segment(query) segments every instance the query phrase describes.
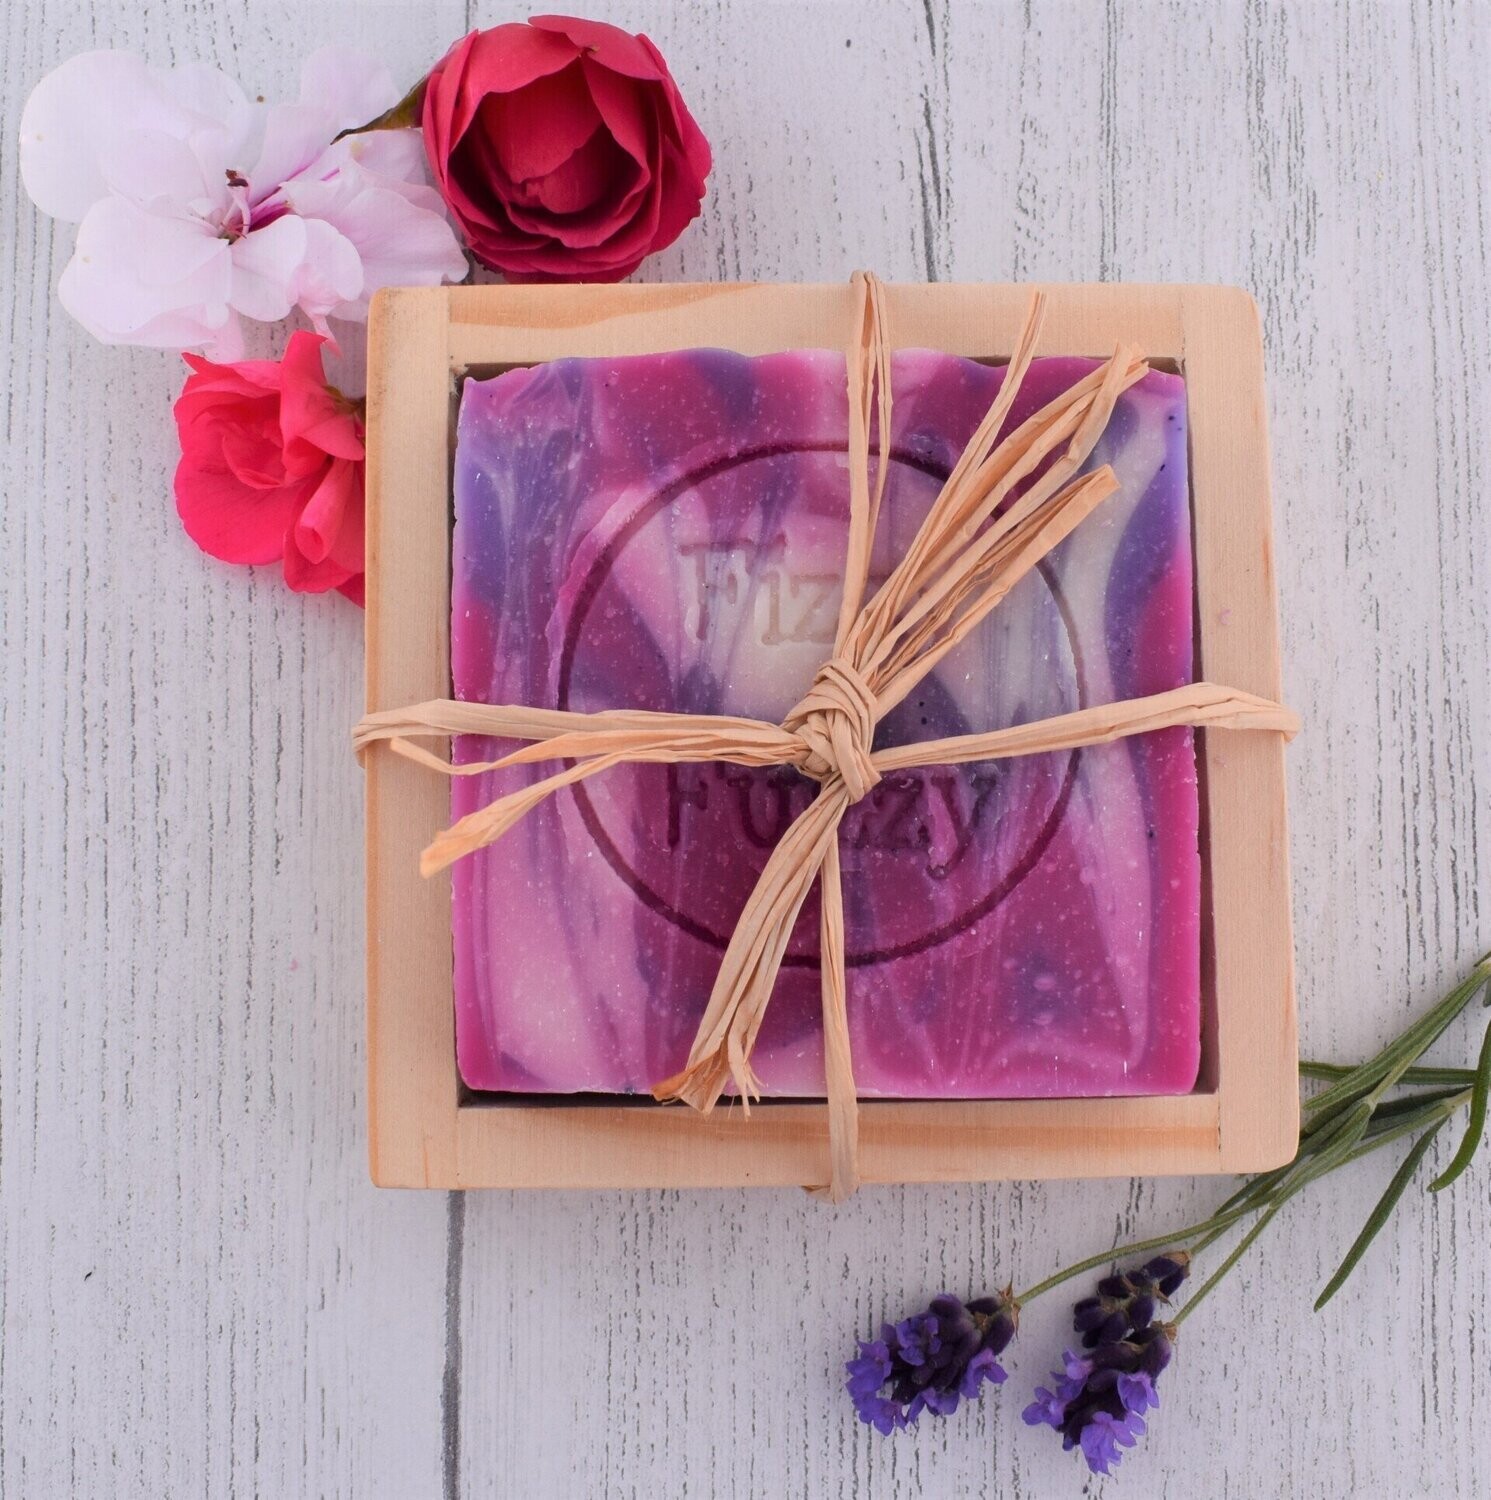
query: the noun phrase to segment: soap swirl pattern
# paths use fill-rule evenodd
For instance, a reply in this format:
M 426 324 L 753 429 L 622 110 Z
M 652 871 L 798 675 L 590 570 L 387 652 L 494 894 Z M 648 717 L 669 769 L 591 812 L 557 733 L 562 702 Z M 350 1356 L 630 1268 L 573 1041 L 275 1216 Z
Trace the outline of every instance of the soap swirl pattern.
M 846 410 L 842 357 L 822 350 L 758 357 L 693 351 L 645 357 L 563 361 L 465 384 L 457 440 L 452 579 L 452 670 L 456 697 L 588 710 L 621 706 L 778 719 L 805 690 L 832 634 L 844 545 Z M 894 1097 L 1001 1097 L 1181 1092 L 1193 1086 L 1199 1059 L 1200 917 L 1197 786 L 1192 731 L 1177 728 L 1108 746 L 890 777 L 858 806 L 842 831 L 852 1039 L 861 1094 Z M 781 829 L 814 790 L 797 772 L 708 765 L 623 767 L 542 805 L 513 833 L 453 869 L 458 1060 L 475 1090 L 642 1092 L 683 1065 L 727 935 Z M 880 745 L 1003 727 L 1192 681 L 1192 575 L 1182 380 L 1154 371 L 1123 396 L 1088 469 L 1110 462 L 1123 486 L 880 726 Z M 891 462 L 876 568 L 888 572 L 998 388 L 1001 370 L 922 350 L 896 354 Z M 822 1094 L 815 902 L 810 900 L 796 931 L 752 1061 L 771 1095 Z M 1050 358 L 1034 362 L 1010 420 L 1016 424 L 1090 371 L 1097 361 Z M 515 785 L 512 774 L 457 780 L 451 809 L 457 817 Z M 470 738 L 455 745 L 460 761 L 496 756 L 495 742 Z

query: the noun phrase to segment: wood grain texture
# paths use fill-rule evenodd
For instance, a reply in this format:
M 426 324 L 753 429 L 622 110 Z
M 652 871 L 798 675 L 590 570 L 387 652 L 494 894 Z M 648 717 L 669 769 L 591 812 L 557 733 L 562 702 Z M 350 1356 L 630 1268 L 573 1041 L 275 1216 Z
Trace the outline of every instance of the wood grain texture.
M 4 91 L 0 192 L 0 358 L 5 359 L 0 806 L 0 1490 L 7 1496 L 867 1496 L 1107 1494 L 1015 1413 L 1063 1340 L 1059 1305 L 1028 1310 L 1009 1387 L 971 1413 L 888 1441 L 855 1425 L 837 1384 L 850 1336 L 940 1288 L 978 1289 L 1206 1210 L 1218 1184 L 1152 1181 L 867 1190 L 836 1211 L 794 1192 L 383 1195 L 364 1185 L 360 783 L 344 748 L 361 677 L 360 621 L 338 600 L 308 601 L 197 557 L 170 513 L 172 360 L 93 345 L 51 300 L 72 236 L 19 199 L 12 142 L 23 93 L 43 70 L 86 45 L 136 46 L 158 61 L 212 56 L 265 91 L 287 87 L 300 49 L 349 33 L 411 74 L 466 25 L 512 15 L 494 3 L 293 4 L 288 0 L 15 0 L 0 17 Z M 1289 764 L 1301 1031 L 1307 1055 L 1349 1058 L 1399 1025 L 1491 937 L 1491 518 L 1484 372 L 1491 362 L 1491 8 L 1487 4 L 1030 0 L 1030 4 L 592 1 L 585 9 L 650 31 L 715 145 L 717 170 L 701 222 L 644 271 L 649 279 L 839 280 L 858 264 L 895 279 L 1220 281 L 1248 286 L 1261 303 L 1270 380 L 1286 698 L 1308 721 Z M 1118 1482 L 1158 1497 L 1484 1495 L 1481 1431 L 1491 1397 L 1491 1180 L 1485 1167 L 1404 1215 L 1322 1316 L 1308 1311 L 1386 1170 L 1365 1165 L 1284 1215 L 1254 1257 L 1190 1324 L 1155 1427 Z

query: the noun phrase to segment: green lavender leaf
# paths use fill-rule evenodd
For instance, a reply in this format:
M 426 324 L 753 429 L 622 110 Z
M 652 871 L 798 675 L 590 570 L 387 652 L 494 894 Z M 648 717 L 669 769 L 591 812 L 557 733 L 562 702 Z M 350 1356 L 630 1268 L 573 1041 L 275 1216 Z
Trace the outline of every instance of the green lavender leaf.
M 1397 1140 L 1449 1119 L 1468 1102 L 1469 1094 L 1468 1089 L 1450 1099 L 1407 1117 L 1381 1123 L 1381 1128 L 1371 1125 L 1361 1141 L 1346 1157 L 1342 1165 L 1348 1165 L 1391 1144 Z
M 1367 1099 L 1342 1101 L 1308 1121 L 1301 1130 L 1300 1143 L 1294 1158 L 1285 1165 L 1251 1177 L 1219 1206 L 1215 1217 L 1219 1219 L 1238 1213 L 1260 1209 L 1269 1201 L 1286 1201 L 1311 1175 L 1320 1161 L 1333 1158 L 1330 1153 L 1343 1137 L 1349 1137 L 1348 1149 L 1363 1137 L 1374 1117 L 1373 1106 Z
M 1307 1111 L 1334 1109 L 1369 1094 L 1389 1080 L 1399 1081 L 1405 1072 L 1469 1004 L 1483 987 L 1491 986 L 1491 954 L 1477 963 L 1471 974 L 1451 991 L 1443 1000 L 1369 1061 L 1351 1070 L 1328 1088 L 1305 1102 Z
M 1340 1265 L 1315 1302 L 1314 1307 L 1318 1312 L 1328 1303 L 1349 1277 L 1373 1240 L 1389 1218 L 1444 1122 L 1440 1121 L 1421 1136 L 1400 1166 Z
M 1382 1102 L 1374 1111 L 1369 1128 L 1369 1134 L 1405 1119 L 1421 1114 L 1427 1114 L 1434 1106 L 1452 1099 L 1464 1104 L 1474 1083 L 1474 1074 L 1467 1070 L 1468 1081 L 1464 1086 L 1427 1089 Z
M 1246 1179 L 1242 1185 L 1219 1206 L 1214 1217 L 1221 1217 L 1250 1204 L 1257 1204 L 1272 1195 L 1294 1166 L 1298 1156 L 1288 1164 Z
M 1406 1069 L 1398 1081 L 1405 1086 L 1451 1086 L 1464 1088 L 1473 1085 L 1475 1075 L 1473 1070 L 1465 1068 L 1418 1066 Z M 1335 1081 L 1343 1078 L 1356 1071 L 1352 1066 L 1302 1060 L 1299 1066 L 1300 1076 L 1323 1081 Z
M 1439 1192 L 1457 1179 L 1470 1165 L 1478 1149 L 1483 1135 L 1487 1113 L 1488 1095 L 1491 1091 L 1491 1026 L 1488 1026 L 1483 1040 L 1470 1101 L 1469 1117 L 1465 1133 L 1455 1156 L 1447 1168 L 1430 1185 L 1432 1191 Z

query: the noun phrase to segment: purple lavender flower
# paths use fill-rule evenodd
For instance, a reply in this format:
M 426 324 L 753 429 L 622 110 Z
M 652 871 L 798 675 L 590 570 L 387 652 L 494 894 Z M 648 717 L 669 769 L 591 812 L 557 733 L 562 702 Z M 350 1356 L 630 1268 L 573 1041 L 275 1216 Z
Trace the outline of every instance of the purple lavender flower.
M 1097 1295 L 1082 1299 L 1074 1305 L 1074 1328 L 1087 1349 L 1122 1340 L 1130 1334 L 1140 1332 L 1152 1322 L 1158 1303 L 1167 1301 L 1189 1275 L 1189 1256 L 1182 1251 L 1155 1257 L 1137 1269 L 1104 1277 L 1098 1282 Z
M 1061 1434 L 1066 1451 L 1079 1447 L 1092 1472 L 1107 1475 L 1146 1430 L 1143 1414 L 1159 1405 L 1155 1382 L 1172 1357 L 1174 1328 L 1154 1322 L 1155 1307 L 1180 1286 L 1188 1275 L 1188 1256 L 1178 1253 L 1154 1258 L 1137 1269 L 1102 1278 L 1096 1296 L 1083 1299 L 1074 1306 L 1074 1324 L 1086 1351 L 1065 1351 L 1062 1370 L 1053 1373 L 1051 1387 L 1038 1387 L 1022 1418 L 1029 1425 L 1047 1425 Z
M 1120 1447 L 1133 1447 L 1137 1437 L 1145 1432 L 1145 1424 L 1139 1416 L 1116 1417 L 1104 1410 L 1098 1410 L 1092 1415 L 1080 1436 L 1080 1447 L 1091 1471 L 1101 1475 L 1108 1475 L 1121 1458 Z
M 1037 1399 L 1022 1414 L 1027 1425 L 1048 1425 L 1058 1431 L 1062 1429 L 1068 1406 L 1081 1392 L 1093 1368 L 1093 1362 L 1068 1350 L 1063 1353 L 1064 1371 L 1052 1373 L 1053 1389 L 1037 1387 L 1035 1393 Z
M 1147 1373 L 1141 1371 L 1133 1374 L 1119 1374 L 1116 1386 L 1122 1404 L 1131 1414 L 1138 1415 L 1149 1409 L 1158 1407 L 1159 1401 L 1152 1379 Z
M 1002 1295 L 964 1302 L 946 1293 L 933 1299 L 927 1311 L 893 1324 L 884 1324 L 878 1339 L 858 1342 L 858 1356 L 846 1363 L 847 1388 L 861 1420 L 885 1434 L 912 1425 L 924 1410 L 940 1416 L 952 1415 L 962 1399 L 976 1399 L 985 1383 L 1002 1384 L 1007 1375 L 997 1358 L 1014 1338 L 1019 1310 L 1008 1288 Z

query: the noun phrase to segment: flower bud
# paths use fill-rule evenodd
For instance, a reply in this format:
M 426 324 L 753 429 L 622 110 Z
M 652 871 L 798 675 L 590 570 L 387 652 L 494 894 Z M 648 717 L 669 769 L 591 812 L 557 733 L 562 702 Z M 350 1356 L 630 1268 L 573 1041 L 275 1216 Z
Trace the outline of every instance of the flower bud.
M 1140 1368 L 1154 1380 L 1167 1366 L 1173 1354 L 1173 1343 L 1170 1331 L 1160 1325 L 1152 1324 L 1133 1340 L 1141 1352 Z
M 1154 1296 L 1147 1292 L 1141 1292 L 1131 1300 L 1128 1311 L 1129 1330 L 1136 1333 L 1144 1329 L 1152 1322 L 1156 1305 Z
M 1187 1252 L 1178 1251 L 1154 1257 L 1143 1268 L 1157 1287 L 1162 1296 L 1169 1298 L 1182 1285 L 1189 1275 L 1190 1256 Z

